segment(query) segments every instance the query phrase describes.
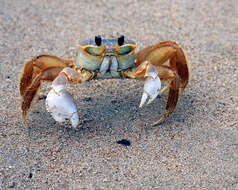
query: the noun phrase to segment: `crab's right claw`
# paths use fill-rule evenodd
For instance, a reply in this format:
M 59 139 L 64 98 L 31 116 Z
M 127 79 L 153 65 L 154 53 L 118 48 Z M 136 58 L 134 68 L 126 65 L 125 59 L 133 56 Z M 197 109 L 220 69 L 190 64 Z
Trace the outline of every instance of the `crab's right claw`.
M 52 89 L 47 96 L 46 103 L 46 107 L 47 109 L 51 114 L 54 119 L 59 122 L 63 122 L 67 119 L 69 119 L 73 127 L 75 128 L 77 127 L 79 123 L 79 119 L 76 106 L 73 99 L 71 95 L 67 93 L 67 91 L 58 92 L 58 93 L 53 89 Z
M 158 95 L 161 88 L 161 82 L 159 77 L 158 76 L 158 72 L 155 66 L 149 64 L 146 71 L 145 76 L 146 77 L 144 85 L 144 91 L 141 99 L 140 106 L 138 107 L 142 107 L 146 102 L 149 96 L 149 98 L 147 104 L 150 104 Z
M 78 78 L 77 77 L 74 71 L 70 68 L 66 68 L 62 70 L 62 71 L 54 81 L 53 81 L 51 90 L 47 96 L 46 101 L 46 106 L 47 110 L 51 113 L 52 116 L 56 121 L 61 122 L 66 121 L 64 120 L 69 119 L 73 127 L 75 128 L 77 127 L 79 123 L 79 119 L 76 105 L 71 95 L 66 91 L 66 87 L 68 83 L 69 82 L 74 80 Z

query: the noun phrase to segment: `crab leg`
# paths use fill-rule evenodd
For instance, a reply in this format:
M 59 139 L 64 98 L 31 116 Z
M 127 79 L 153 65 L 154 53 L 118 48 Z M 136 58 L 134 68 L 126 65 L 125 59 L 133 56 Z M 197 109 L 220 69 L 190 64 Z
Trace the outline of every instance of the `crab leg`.
M 51 114 L 54 119 L 59 122 L 63 122 L 67 119 L 69 119 L 73 127 L 76 128 L 79 123 L 79 119 L 77 110 L 76 106 L 72 97 L 66 90 L 66 88 L 69 82 L 72 82 L 79 79 L 78 75 L 73 69 L 69 68 L 64 68 L 60 73 L 54 80 L 52 84 L 52 88 L 50 92 L 48 94 L 46 100 L 46 105 L 47 109 Z
M 45 73 L 42 75 L 44 75 L 42 80 L 53 81 L 54 79 L 59 73 L 62 69 L 69 66 L 72 62 L 71 60 L 64 60 L 52 55 L 40 55 L 38 56 L 33 58 L 24 65 L 23 71 L 20 78 L 20 93 L 23 98 L 25 93 L 27 93 L 29 87 L 34 83 L 33 81 L 38 74 Z
M 157 44 L 148 47 L 141 50 L 135 54 L 135 63 L 136 67 L 140 67 L 140 66 L 143 62 L 148 61 L 153 65 L 157 67 L 157 66 L 161 66 L 168 61 L 169 61 L 169 68 L 172 68 L 174 72 L 175 72 L 179 75 L 180 79 L 180 96 L 188 83 L 190 76 L 190 65 L 186 55 L 182 49 L 174 42 L 168 41 L 165 42 L 161 42 Z
M 158 66 L 157 68 L 162 81 L 169 81 L 169 83 L 161 92 L 167 89 L 169 89 L 167 101 L 165 109 L 167 109 L 166 110 L 162 117 L 157 121 L 153 123 L 153 125 L 157 125 L 164 121 L 167 117 L 168 115 L 172 113 L 176 106 L 179 98 L 180 86 L 180 82 L 181 80 L 178 74 L 172 69 L 165 66 Z
M 26 120 L 26 116 L 27 112 L 30 107 L 31 103 L 35 96 L 40 86 L 42 80 L 49 81 L 53 81 L 58 75 L 62 69 L 72 64 L 72 61 L 68 60 L 64 60 L 52 55 L 41 55 L 33 58 L 25 64 L 23 71 L 20 78 L 20 93 L 22 97 L 22 101 L 21 106 L 23 122 L 27 124 Z
M 167 41 L 148 47 L 142 50 L 135 54 L 135 64 L 136 68 L 132 71 L 129 71 L 124 73 L 127 77 L 145 80 L 144 92 L 142 97 L 141 106 L 146 102 L 147 95 L 151 97 L 148 103 L 152 102 L 154 97 L 167 91 L 168 89 L 168 97 L 165 109 L 166 110 L 162 117 L 157 121 L 153 124 L 155 125 L 159 124 L 165 120 L 168 115 L 172 113 L 175 108 L 179 98 L 182 94 L 184 89 L 188 83 L 190 75 L 190 66 L 185 54 L 181 48 L 174 42 Z M 159 87 L 159 82 L 155 83 L 155 77 L 149 76 L 148 75 L 149 68 L 157 68 L 158 78 L 163 82 L 168 80 L 168 85 L 165 87 L 158 93 Z M 150 94 L 148 93 L 147 86 L 151 87 Z M 163 65 L 169 60 L 169 66 Z M 157 72 L 153 71 L 154 75 Z

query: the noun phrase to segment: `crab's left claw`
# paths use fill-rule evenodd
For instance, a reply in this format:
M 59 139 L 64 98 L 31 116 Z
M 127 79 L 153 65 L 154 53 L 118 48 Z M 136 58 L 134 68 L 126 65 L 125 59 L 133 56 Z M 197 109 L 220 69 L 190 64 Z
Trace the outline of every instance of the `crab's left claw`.
M 155 66 L 152 65 L 147 62 L 143 63 L 147 65 L 146 71 L 144 76 L 146 77 L 144 87 L 144 91 L 141 99 L 140 106 L 138 107 L 142 107 L 146 102 L 149 96 L 149 99 L 147 103 L 148 104 L 150 104 L 158 95 L 161 88 L 161 82 L 159 77 L 158 76 L 158 72 Z

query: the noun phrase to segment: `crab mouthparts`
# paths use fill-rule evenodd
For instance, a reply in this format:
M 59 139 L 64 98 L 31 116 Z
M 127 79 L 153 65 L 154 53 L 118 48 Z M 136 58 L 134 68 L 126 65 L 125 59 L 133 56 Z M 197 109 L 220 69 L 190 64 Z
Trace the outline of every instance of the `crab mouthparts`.
M 100 68 L 100 72 L 101 76 L 105 76 L 103 75 L 107 74 L 111 75 L 113 77 L 118 77 L 118 71 L 117 73 L 118 67 L 118 62 L 115 56 L 105 56 L 102 63 Z

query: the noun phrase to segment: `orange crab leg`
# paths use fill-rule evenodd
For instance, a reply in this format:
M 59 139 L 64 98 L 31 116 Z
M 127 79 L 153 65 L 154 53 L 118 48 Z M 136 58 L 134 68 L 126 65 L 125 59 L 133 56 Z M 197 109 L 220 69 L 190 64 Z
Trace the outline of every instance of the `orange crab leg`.
M 23 120 L 26 124 L 26 115 L 27 111 L 30 107 L 32 101 L 41 83 L 41 80 L 52 81 L 56 78 L 62 69 L 66 67 L 69 67 L 72 62 L 72 61 L 68 60 L 64 60 L 59 58 L 55 56 L 47 55 L 41 55 L 31 59 L 30 61 L 25 64 L 23 71 L 20 78 L 20 93 L 22 97 L 22 105 L 21 103 L 22 116 Z
M 150 46 L 142 50 L 135 54 L 135 63 L 136 67 L 134 71 L 125 73 L 126 76 L 133 78 L 144 80 L 146 79 L 145 75 L 148 65 L 143 63 L 147 62 L 155 66 L 158 72 L 158 75 L 161 81 L 169 81 L 168 86 L 163 89 L 162 92 L 169 88 L 167 103 L 165 108 L 166 110 L 162 117 L 157 121 L 153 124 L 155 125 L 159 124 L 165 120 L 168 115 L 172 113 L 175 108 L 179 98 L 182 94 L 182 93 L 188 82 L 190 73 L 189 63 L 183 50 L 174 42 L 167 41 L 169 42 L 165 42 L 159 43 L 153 46 Z M 164 64 L 169 60 L 169 66 Z
M 55 74 L 51 80 L 51 78 L 48 80 L 52 81 L 62 69 L 69 66 L 73 62 L 69 60 L 64 60 L 59 58 L 55 56 L 49 55 L 40 55 L 38 56 L 33 58 L 25 64 L 20 79 L 20 95 L 23 97 L 24 94 L 27 89 L 32 82 L 33 79 L 40 73 L 50 68 L 58 68 L 58 71 L 53 72 L 55 73 Z
M 180 88 L 182 92 L 184 88 L 185 88 L 187 84 L 190 77 L 190 65 L 187 58 L 185 53 L 184 52 L 175 42 L 168 41 L 166 42 L 162 42 L 152 46 L 142 49 L 142 50 L 135 54 L 135 63 L 136 67 L 137 67 L 145 61 L 148 61 L 153 65 L 157 66 L 162 65 L 167 61 L 169 60 L 169 63 L 170 67 L 174 69 L 181 79 L 180 84 Z
M 179 98 L 179 92 L 180 78 L 178 74 L 172 69 L 168 68 L 165 66 L 158 66 L 157 69 L 158 67 L 159 76 L 162 81 L 170 81 L 168 85 L 169 89 L 167 101 L 166 106 L 166 110 L 162 117 L 157 121 L 152 124 L 155 125 L 156 125 L 164 121 L 168 115 L 172 113 L 176 106 L 177 102 Z

